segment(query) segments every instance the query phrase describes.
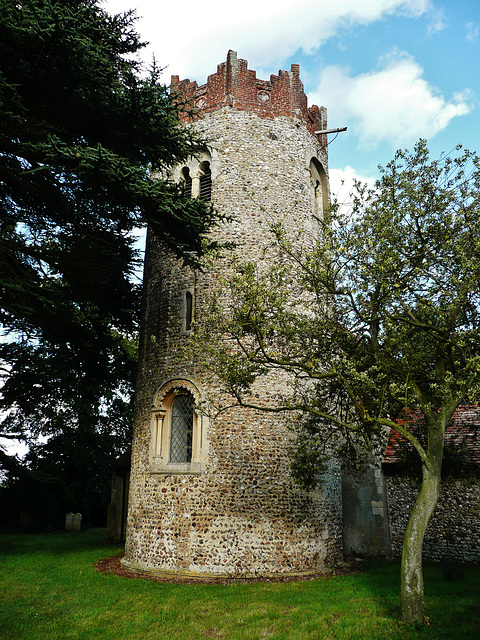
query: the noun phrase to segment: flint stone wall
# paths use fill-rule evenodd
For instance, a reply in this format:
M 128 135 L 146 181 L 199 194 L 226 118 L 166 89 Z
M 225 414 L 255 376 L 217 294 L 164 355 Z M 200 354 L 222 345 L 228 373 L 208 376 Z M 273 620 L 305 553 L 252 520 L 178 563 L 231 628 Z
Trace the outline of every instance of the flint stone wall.
M 451 560 L 462 562 L 480 562 L 480 479 L 454 479 L 442 481 L 440 497 L 435 511 L 427 528 L 423 549 L 423 558 L 434 561 Z M 388 498 L 392 555 L 401 557 L 403 538 L 408 519 L 420 489 L 420 483 L 414 479 L 398 476 L 388 476 L 386 480 Z
M 314 571 L 333 564 L 342 558 L 341 485 L 338 469 L 332 467 L 323 489 L 309 495 L 299 490 L 290 476 L 288 450 L 291 435 L 281 418 L 251 410 L 231 409 L 208 423 L 206 434 L 208 442 L 204 470 L 198 475 L 151 474 L 149 466 L 152 400 L 165 380 L 188 379 L 208 398 L 217 391 L 213 378 L 198 369 L 185 350 L 187 337 L 182 332 L 180 291 L 189 287 L 195 291 L 195 321 L 200 324 L 206 295 L 213 288 L 226 263 L 219 262 L 218 270 L 200 273 L 185 268 L 149 233 L 145 268 L 144 325 L 140 351 L 126 549 L 124 565 L 145 570 L 197 574 L 263 574 Z M 226 107 L 206 115 L 196 125 L 209 140 L 212 175 L 212 199 L 219 210 L 233 216 L 233 221 L 214 230 L 215 239 L 236 242 L 238 254 L 260 263 L 265 259 L 264 249 L 268 239 L 267 223 L 281 218 L 290 233 L 302 228 L 311 234 L 318 232 L 309 166 L 312 157 L 319 158 L 326 171 L 326 151 L 300 120 L 282 115 L 270 120 L 249 112 Z M 254 394 L 264 401 L 277 395 L 287 381 L 270 376 L 258 382 Z

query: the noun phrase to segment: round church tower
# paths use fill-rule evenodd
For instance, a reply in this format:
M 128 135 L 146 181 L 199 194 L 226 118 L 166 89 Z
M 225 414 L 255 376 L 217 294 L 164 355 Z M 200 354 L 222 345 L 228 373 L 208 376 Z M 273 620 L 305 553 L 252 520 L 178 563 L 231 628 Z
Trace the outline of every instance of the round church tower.
M 212 418 L 202 409 L 217 392 L 213 379 L 189 358 L 186 346 L 194 324 L 201 324 L 204 300 L 219 276 L 215 270 L 197 272 L 184 266 L 149 233 L 147 241 L 144 289 L 144 313 L 137 389 L 126 547 L 124 565 L 132 569 L 194 575 L 259 575 L 316 571 L 337 561 L 341 556 L 341 489 L 339 477 L 333 470 L 318 491 L 304 493 L 290 477 L 288 450 L 291 435 L 282 417 L 243 408 L 232 408 Z M 193 195 L 211 199 L 218 210 L 232 219 L 211 232 L 221 242 L 234 242 L 237 252 L 250 261 L 265 260 L 264 247 L 268 240 L 267 225 L 277 218 L 288 228 L 316 233 L 328 201 L 327 140 L 319 131 L 326 129 L 326 109 L 308 106 L 297 64 L 264 82 L 232 50 L 203 87 L 172 76 L 172 91 L 195 103 L 199 114 L 194 123 L 208 143 L 206 151 L 175 171 L 174 179 L 184 181 Z M 269 375 L 255 389 L 259 398 L 273 397 L 285 381 Z

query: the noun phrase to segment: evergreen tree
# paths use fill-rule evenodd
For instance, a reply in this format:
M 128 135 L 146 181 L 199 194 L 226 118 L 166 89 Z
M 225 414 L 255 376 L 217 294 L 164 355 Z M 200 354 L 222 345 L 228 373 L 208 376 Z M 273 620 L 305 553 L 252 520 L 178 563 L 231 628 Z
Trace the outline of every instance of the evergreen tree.
M 63 433 L 67 424 L 87 433 L 112 406 L 131 394 L 135 367 L 135 342 L 138 319 L 140 287 L 131 280 L 138 264 L 133 231 L 146 224 L 183 259 L 192 261 L 202 253 L 202 236 L 215 216 L 209 204 L 184 197 L 180 187 L 163 179 L 172 167 L 200 149 L 200 142 L 184 127 L 179 126 L 177 107 L 171 103 L 166 87 L 159 82 L 160 70 L 154 65 L 147 73 L 137 57 L 143 45 L 135 31 L 133 13 L 110 16 L 96 0 L 0 0 L 0 320 L 3 332 L 0 350 L 3 384 L 0 402 L 3 435 L 25 437 Z

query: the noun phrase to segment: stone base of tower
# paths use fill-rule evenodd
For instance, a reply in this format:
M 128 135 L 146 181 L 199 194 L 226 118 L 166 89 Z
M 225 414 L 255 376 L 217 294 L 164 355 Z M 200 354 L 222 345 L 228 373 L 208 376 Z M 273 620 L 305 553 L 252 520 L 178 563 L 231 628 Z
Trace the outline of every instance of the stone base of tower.
M 209 422 L 204 430 L 199 423 L 199 439 L 208 441 L 208 450 L 199 465 L 201 470 L 179 473 L 156 464 L 152 453 L 157 410 L 149 408 L 136 422 L 133 450 L 128 519 L 124 566 L 136 571 L 205 577 L 216 576 L 240 577 L 297 574 L 322 571 L 338 564 L 342 559 L 342 487 L 340 470 L 333 461 L 317 491 L 302 491 L 291 476 L 288 452 L 291 435 L 283 418 L 243 408 L 232 408 Z M 189 382 L 178 380 L 161 388 L 188 386 Z M 153 406 L 162 405 L 163 392 L 157 395 Z M 277 389 L 281 388 L 281 381 L 276 379 Z M 147 420 L 151 411 L 155 419 Z
M 275 532 L 268 527 L 257 531 L 246 522 L 223 523 L 218 528 L 214 528 L 212 544 L 202 544 L 197 536 L 193 536 L 192 544 L 189 550 L 185 544 L 184 550 L 190 551 L 190 557 L 175 557 L 165 558 L 165 554 L 160 548 L 162 538 L 148 541 L 149 549 L 157 547 L 158 555 L 151 553 L 142 554 L 142 558 L 135 558 L 135 554 L 128 554 L 122 561 L 122 565 L 128 569 L 153 574 L 165 574 L 195 577 L 266 577 L 282 575 L 299 575 L 312 574 L 333 567 L 342 560 L 341 549 L 332 549 L 332 544 L 326 544 L 326 535 L 331 539 L 329 532 L 325 532 L 320 539 L 310 539 L 304 534 L 304 539 L 293 542 L 284 538 L 275 537 Z M 234 532 L 230 529 L 229 524 L 239 527 Z M 225 541 L 217 547 L 217 539 Z M 299 538 L 303 535 L 299 531 Z
M 153 574 L 169 574 L 193 577 L 265 577 L 283 575 L 299 575 L 310 574 L 330 568 L 338 564 L 342 559 L 341 549 L 332 544 L 332 531 L 326 530 L 317 538 L 312 538 L 300 530 L 297 534 L 299 540 L 292 540 L 291 533 L 279 538 L 274 529 L 266 525 L 257 529 L 248 522 L 229 522 L 225 520 L 212 526 L 211 543 L 206 543 L 200 536 L 194 535 L 187 541 L 181 540 L 176 543 L 185 551 L 185 555 L 175 557 L 175 548 L 171 540 L 162 548 L 163 537 L 158 535 L 149 540 L 143 540 L 149 550 L 138 558 L 135 553 L 127 553 L 121 564 L 128 569 Z M 142 548 L 139 538 L 132 543 L 137 548 Z
M 205 582 L 222 580 L 222 584 L 225 580 L 238 581 L 288 581 L 312 579 L 328 573 L 331 567 L 307 571 L 275 573 L 221 573 L 223 574 L 214 573 L 210 574 L 178 571 L 177 572 L 152 569 L 126 561 L 125 559 L 121 559 L 120 563 L 123 569 L 133 574 L 141 574 L 147 577 L 156 578 L 165 581 L 192 581 Z
M 225 478 L 225 484 L 219 483 L 216 475 L 207 473 L 191 477 L 171 476 L 148 478 L 149 494 L 152 499 L 150 508 L 144 503 L 130 509 L 125 558 L 121 563 L 128 569 L 150 573 L 205 577 L 221 576 L 238 577 L 265 577 L 275 575 L 297 575 L 317 572 L 333 567 L 342 561 L 341 481 L 338 473 L 331 473 L 321 489 L 307 496 L 298 490 L 286 474 L 272 487 L 265 471 L 257 468 L 256 477 L 250 467 L 244 476 Z M 242 485 L 250 478 L 257 478 L 248 485 Z

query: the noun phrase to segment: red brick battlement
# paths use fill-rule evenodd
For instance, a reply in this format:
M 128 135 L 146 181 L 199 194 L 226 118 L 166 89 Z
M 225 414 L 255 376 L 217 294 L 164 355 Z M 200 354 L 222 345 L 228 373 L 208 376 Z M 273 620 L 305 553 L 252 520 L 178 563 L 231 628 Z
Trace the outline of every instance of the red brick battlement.
M 269 81 L 257 79 L 255 71 L 249 70 L 247 61 L 237 58 L 236 52 L 230 50 L 227 55 L 227 60 L 217 66 L 217 72 L 209 76 L 206 84 L 199 86 L 187 79 L 180 81 L 178 76 L 171 76 L 171 91 L 173 95 L 179 95 L 200 113 L 212 112 L 226 106 L 239 110 L 252 111 L 264 118 L 273 118 L 281 115 L 298 118 L 303 121 L 311 132 L 326 129 L 327 119 L 326 108 L 314 105 L 309 108 L 303 85 L 300 79 L 298 64 L 291 64 L 291 71 L 280 70 L 278 75 L 271 75 Z M 179 115 L 183 121 L 191 120 L 191 115 L 185 111 Z

